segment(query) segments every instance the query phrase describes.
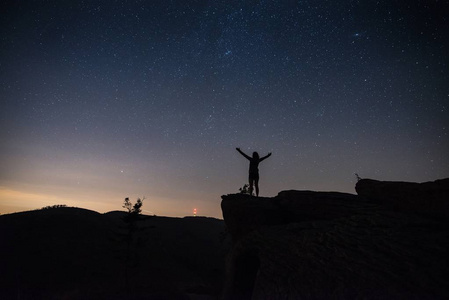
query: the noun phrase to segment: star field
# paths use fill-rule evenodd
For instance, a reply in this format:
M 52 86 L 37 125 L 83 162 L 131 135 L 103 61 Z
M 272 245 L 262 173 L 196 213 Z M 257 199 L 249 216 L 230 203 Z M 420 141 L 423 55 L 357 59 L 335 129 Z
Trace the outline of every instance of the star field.
M 262 155 L 272 151 L 272 156 L 260 165 L 261 196 L 272 196 L 285 189 L 331 190 L 354 193 L 355 173 L 367 178 L 423 182 L 449 176 L 448 104 L 449 100 L 447 4 L 440 1 L 337 1 L 98 1 L 28 2 L 8 1 L 2 4 L 0 74 L 1 121 L 0 136 L 0 209 L 2 213 L 58 204 L 64 204 L 104 211 L 119 209 L 124 198 L 146 197 L 143 209 L 148 213 L 171 216 L 189 215 L 195 207 L 200 215 L 220 217 L 220 195 L 235 192 L 247 182 L 248 162 L 234 150 L 237 146 L 250 155 L 255 150 Z

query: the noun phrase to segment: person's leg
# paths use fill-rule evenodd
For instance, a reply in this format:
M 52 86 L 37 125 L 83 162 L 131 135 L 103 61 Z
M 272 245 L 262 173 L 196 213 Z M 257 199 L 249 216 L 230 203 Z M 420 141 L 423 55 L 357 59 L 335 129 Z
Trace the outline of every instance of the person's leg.
M 249 175 L 249 193 L 252 197 L 253 189 L 253 184 L 254 180 L 251 175 L 250 177 Z
M 257 177 L 254 181 L 256 190 L 256 195 L 258 198 L 259 194 L 259 188 L 258 183 L 259 179 Z

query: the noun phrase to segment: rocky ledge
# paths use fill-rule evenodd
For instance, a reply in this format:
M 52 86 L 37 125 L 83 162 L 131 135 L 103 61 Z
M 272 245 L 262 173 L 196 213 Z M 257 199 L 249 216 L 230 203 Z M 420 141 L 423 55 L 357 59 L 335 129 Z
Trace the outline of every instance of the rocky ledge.
M 251 197 L 247 195 L 235 194 L 222 196 L 222 207 L 224 220 L 233 240 L 233 246 L 228 256 L 225 288 L 223 298 L 228 299 L 288 299 L 311 298 L 353 298 L 448 299 L 449 287 L 446 280 L 449 276 L 449 226 L 447 220 L 447 209 L 449 179 L 420 184 L 399 182 L 386 182 L 364 179 L 358 182 L 356 189 L 359 195 L 331 192 L 293 191 L 282 191 L 274 198 Z
M 428 182 L 421 183 L 407 182 L 402 182 L 380 181 L 368 179 L 363 179 L 357 182 L 355 189 L 359 195 L 375 202 L 384 204 L 393 209 L 399 211 L 404 211 L 417 213 L 426 215 L 430 217 L 434 217 L 449 218 L 449 178 Z

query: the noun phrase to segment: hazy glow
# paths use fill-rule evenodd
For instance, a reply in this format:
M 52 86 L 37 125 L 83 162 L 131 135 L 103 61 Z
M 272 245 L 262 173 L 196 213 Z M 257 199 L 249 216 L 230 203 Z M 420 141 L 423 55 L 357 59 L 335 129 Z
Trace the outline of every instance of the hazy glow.
M 31 193 L 8 189 L 4 187 L 0 187 L 0 213 L 4 214 L 37 209 L 58 204 L 64 204 L 70 207 L 80 207 L 97 211 L 101 213 L 116 210 L 123 210 L 122 205 L 124 198 L 112 198 L 107 197 L 99 202 L 94 199 L 102 199 L 101 193 L 96 197 L 82 199 L 82 200 L 71 197 L 56 196 L 55 194 L 45 194 Z M 211 216 L 221 218 L 221 213 L 215 206 L 210 204 L 209 201 L 199 201 L 186 199 L 181 203 L 176 199 L 172 199 L 151 197 L 144 200 L 143 213 L 148 215 L 171 216 L 175 216 L 182 217 L 191 214 L 187 213 L 191 210 L 192 205 L 204 202 L 203 211 L 208 212 L 206 216 Z M 196 215 L 196 210 L 194 210 L 193 215 Z M 133 201 L 138 198 L 136 196 Z
M 4 187 L 0 187 L 0 209 L 1 213 L 9 213 L 21 211 L 25 210 L 29 210 L 41 208 L 45 206 L 58 204 L 63 203 L 67 203 L 67 199 L 62 199 L 58 197 L 51 195 L 45 195 L 28 193 L 14 190 L 11 190 Z
M 101 212 L 105 212 L 113 210 L 117 210 L 117 208 L 110 204 L 106 203 L 91 201 L 82 201 L 68 197 L 58 196 L 54 194 L 37 194 L 13 190 L 2 187 L 0 190 L 0 213 L 9 213 L 37 209 L 58 204 L 64 204 L 73 207 L 78 207 L 80 206 Z

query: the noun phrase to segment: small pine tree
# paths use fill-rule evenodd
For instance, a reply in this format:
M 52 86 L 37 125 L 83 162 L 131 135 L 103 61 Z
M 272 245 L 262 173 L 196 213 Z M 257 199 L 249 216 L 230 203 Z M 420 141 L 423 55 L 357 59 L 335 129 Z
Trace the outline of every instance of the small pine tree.
M 128 196 L 126 199 L 125 197 L 124 203 L 122 207 L 128 210 L 129 213 L 131 213 L 132 209 L 132 204 L 129 199 Z
M 127 292 L 130 293 L 129 286 L 130 288 L 129 271 L 131 260 L 131 246 L 132 246 L 135 234 L 138 230 L 135 223 L 140 219 L 140 215 L 142 211 L 143 202 L 144 198 L 142 199 L 138 198 L 134 206 L 131 202 L 128 197 L 125 199 L 122 207 L 128 211 L 127 215 L 123 219 L 126 224 L 127 222 L 128 228 L 127 233 L 125 239 L 127 245 L 126 252 L 125 275 L 125 283 L 128 290 Z
M 143 206 L 143 202 L 144 198 L 142 199 L 138 198 L 135 204 L 133 205 L 127 196 L 124 201 L 123 208 L 127 209 L 128 213 L 124 220 L 127 222 L 133 222 L 137 220 L 142 211 L 141 207 Z

